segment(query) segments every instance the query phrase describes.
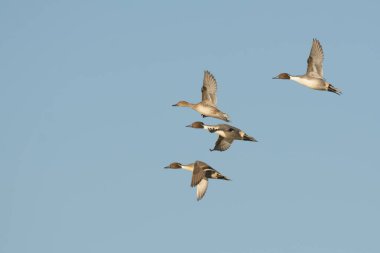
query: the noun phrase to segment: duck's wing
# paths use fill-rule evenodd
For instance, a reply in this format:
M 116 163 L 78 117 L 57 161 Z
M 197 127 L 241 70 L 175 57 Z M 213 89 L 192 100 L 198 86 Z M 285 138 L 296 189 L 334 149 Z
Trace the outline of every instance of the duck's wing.
M 317 78 L 322 78 L 323 80 L 323 62 L 324 56 L 322 47 L 318 39 L 313 39 L 312 45 L 309 57 L 308 56 L 307 65 L 308 63 L 306 75 Z
M 199 183 L 197 186 L 197 191 L 196 193 L 198 202 L 201 198 L 202 199 L 206 192 L 208 187 L 208 182 L 207 178 L 203 178 Z
M 217 89 L 217 84 L 216 80 L 212 74 L 208 71 L 205 71 L 204 74 L 203 85 L 201 90 L 202 94 L 202 102 L 205 102 L 215 106 L 217 105 L 217 99 L 216 95 Z
M 202 199 L 205 194 L 207 190 L 208 184 L 208 180 L 205 175 L 205 170 L 209 169 L 209 168 L 213 169 L 210 166 L 205 163 L 200 161 L 196 161 L 194 164 L 194 168 L 192 177 L 191 186 L 192 187 L 196 186 L 197 188 L 197 200 L 198 200 Z
M 228 149 L 231 145 L 233 141 L 233 139 L 231 138 L 225 138 L 221 136 L 219 136 L 216 142 L 213 150 L 210 151 L 212 151 L 216 150 L 220 151 L 224 151 Z
M 198 161 L 197 160 L 194 164 L 194 166 L 191 183 L 191 187 L 193 187 L 199 184 L 205 176 L 204 169 L 208 167 L 208 165 L 202 162 Z

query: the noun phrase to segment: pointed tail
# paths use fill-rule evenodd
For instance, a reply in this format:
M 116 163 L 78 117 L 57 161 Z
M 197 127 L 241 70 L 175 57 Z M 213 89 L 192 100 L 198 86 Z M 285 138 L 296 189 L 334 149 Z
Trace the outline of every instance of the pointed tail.
M 329 83 L 328 90 L 330 92 L 332 92 L 338 95 L 341 95 L 342 93 L 343 92 L 339 89 L 330 84 Z
M 224 113 L 223 114 L 222 119 L 227 122 L 230 122 L 230 118 L 228 114 Z
M 257 142 L 257 141 L 254 137 L 248 136 L 246 133 L 243 137 L 243 140 L 248 141 Z
M 218 174 L 217 179 L 221 179 L 230 181 L 231 180 L 223 175 L 219 175 Z

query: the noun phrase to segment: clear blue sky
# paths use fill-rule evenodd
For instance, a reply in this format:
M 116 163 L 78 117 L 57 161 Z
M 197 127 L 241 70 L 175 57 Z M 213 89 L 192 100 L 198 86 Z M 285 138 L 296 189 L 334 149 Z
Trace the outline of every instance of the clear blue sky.
M 0 253 L 128 252 L 319 253 L 380 253 L 380 192 L 379 131 L 380 85 L 377 79 L 380 64 L 379 1 L 337 2 L 327 1 L 172 1 L 2 1 L 0 8 Z M 186 127 L 189 123 L 199 120 L 212 124 L 221 121 L 202 117 L 191 109 L 170 107 L 180 100 L 199 102 L 203 73 L 207 69 L 214 73 L 219 85 L 218 96 L 220 108 L 232 116 L 232 124 L 258 139 L 258 143 L 237 142 L 226 152 L 209 152 L 218 136 Z M 320 39 L 325 53 L 324 71 L 326 79 L 344 91 L 343 96 L 310 90 L 293 82 L 270 79 L 281 72 L 304 74 L 312 38 Z M 198 203 L 190 184 L 191 174 L 187 171 L 163 170 L 172 161 L 188 163 L 202 159 L 233 181 L 211 181 L 205 198 Z

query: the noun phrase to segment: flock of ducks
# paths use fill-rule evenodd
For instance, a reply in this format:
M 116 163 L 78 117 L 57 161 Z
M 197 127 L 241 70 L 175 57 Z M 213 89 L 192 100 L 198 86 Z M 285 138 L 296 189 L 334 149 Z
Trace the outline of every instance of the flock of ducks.
M 320 43 L 317 39 L 313 39 L 310 54 L 307 60 L 307 69 L 306 74 L 293 76 L 287 73 L 281 73 L 272 79 L 289 79 L 312 89 L 316 90 L 333 92 L 338 95 L 342 95 L 342 91 L 334 86 L 323 78 L 323 60 L 324 56 L 322 47 Z M 172 106 L 188 107 L 200 113 L 203 118 L 207 117 L 211 117 L 223 120 L 229 123 L 230 119 L 229 115 L 223 112 L 217 108 L 217 83 L 215 77 L 208 71 L 204 71 L 203 85 L 201 90 L 202 94 L 202 100 L 198 103 L 190 103 L 186 101 L 180 101 Z M 177 169 L 182 169 L 192 171 L 191 187 L 196 187 L 196 192 L 197 200 L 202 199 L 206 192 L 208 185 L 208 179 L 217 179 L 230 180 L 206 163 L 201 161 L 196 161 L 193 163 L 185 165 L 178 162 L 174 162 L 164 168 Z M 228 124 L 207 125 L 202 122 L 198 121 L 186 126 L 192 128 L 208 130 L 211 133 L 215 133 L 219 136 L 213 148 L 209 151 L 225 151 L 229 149 L 234 140 L 239 140 L 257 142 L 257 140 L 240 129 Z

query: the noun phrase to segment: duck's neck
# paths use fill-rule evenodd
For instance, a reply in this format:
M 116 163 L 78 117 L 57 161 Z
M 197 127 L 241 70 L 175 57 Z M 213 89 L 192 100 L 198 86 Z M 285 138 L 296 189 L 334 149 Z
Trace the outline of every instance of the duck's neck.
M 305 79 L 303 76 L 294 76 L 288 75 L 290 76 L 290 80 L 292 80 L 301 84 L 303 84 L 303 83 Z
M 182 165 L 182 169 L 190 171 L 193 171 L 194 167 L 194 164 L 189 164 L 187 165 Z
M 195 104 L 191 103 L 186 101 L 183 105 L 185 107 L 194 108 Z

